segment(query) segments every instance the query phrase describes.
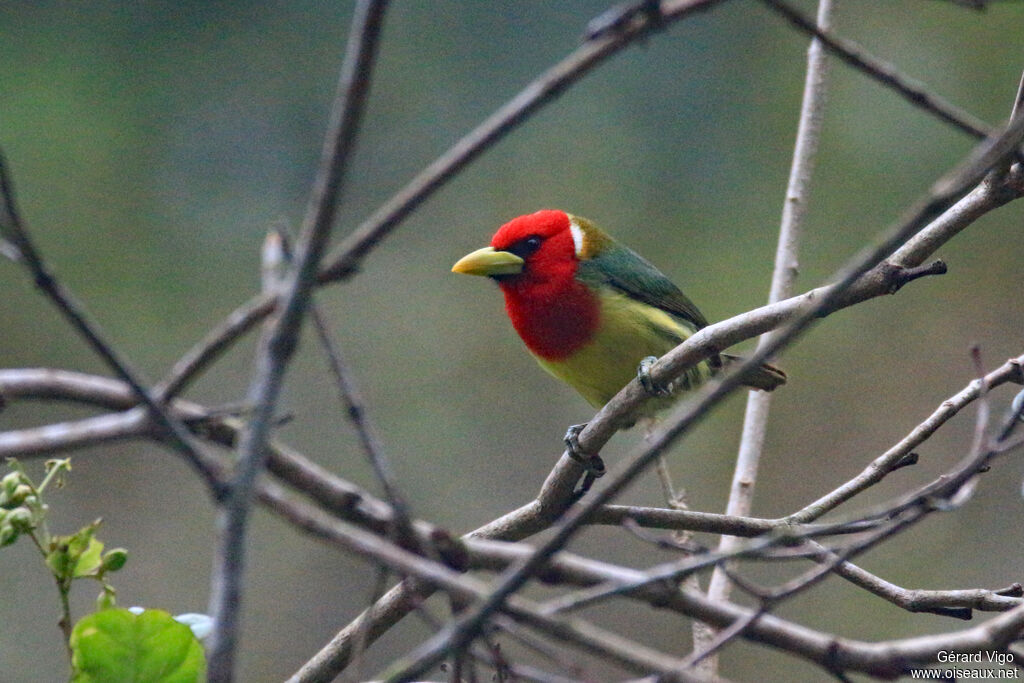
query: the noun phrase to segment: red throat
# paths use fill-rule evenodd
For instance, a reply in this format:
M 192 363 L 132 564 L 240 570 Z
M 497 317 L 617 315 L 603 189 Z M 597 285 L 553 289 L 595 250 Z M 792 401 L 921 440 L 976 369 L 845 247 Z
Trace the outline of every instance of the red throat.
M 599 319 L 599 301 L 584 285 L 574 281 L 559 289 L 516 286 L 510 283 L 502 283 L 501 287 L 505 295 L 507 313 L 515 329 L 531 352 L 547 360 L 561 360 L 571 355 L 591 340 L 597 328 Z

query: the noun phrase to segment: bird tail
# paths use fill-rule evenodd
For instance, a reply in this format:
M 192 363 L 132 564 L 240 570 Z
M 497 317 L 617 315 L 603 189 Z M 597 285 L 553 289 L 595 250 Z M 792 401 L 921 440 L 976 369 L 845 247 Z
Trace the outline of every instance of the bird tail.
M 787 379 L 786 373 L 780 369 L 769 364 L 763 364 L 757 369 L 756 373 L 746 380 L 745 385 L 755 389 L 766 391 L 772 391 L 778 387 L 786 383 Z M 721 354 L 720 356 L 725 366 L 744 361 L 745 359 L 741 357 L 727 354 Z

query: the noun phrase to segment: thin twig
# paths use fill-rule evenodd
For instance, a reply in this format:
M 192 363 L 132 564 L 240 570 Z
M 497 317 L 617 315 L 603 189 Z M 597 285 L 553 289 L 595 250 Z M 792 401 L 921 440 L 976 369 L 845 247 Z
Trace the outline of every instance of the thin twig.
M 698 667 L 716 654 L 726 644 L 739 636 L 755 623 L 767 611 L 763 606 L 736 620 L 726 628 L 718 631 L 711 631 L 707 634 L 713 637 L 705 642 L 696 643 L 693 652 L 684 661 L 684 667 L 688 669 Z M 697 668 L 703 674 L 708 668 Z M 712 673 L 718 667 L 711 667 Z M 713 680 L 717 680 L 717 674 Z
M 835 36 L 829 31 L 818 26 L 811 20 L 781 0 L 760 0 L 796 27 L 820 40 L 827 49 L 845 62 L 898 93 L 911 104 L 928 112 L 958 129 L 978 139 L 983 139 L 990 134 L 991 127 L 973 115 L 947 102 L 924 86 L 904 76 L 893 66 L 872 56 L 855 43 Z
M 874 460 L 858 475 L 819 499 L 786 518 L 795 523 L 806 523 L 817 519 L 880 481 L 900 463 L 904 457 L 926 440 L 938 429 L 981 395 L 982 381 L 974 380 L 958 393 L 947 399 L 925 420 L 916 427 L 903 439 Z M 985 376 L 985 382 L 990 388 L 1007 382 L 1024 383 L 1024 355 L 1010 360 Z
M 963 619 L 970 619 L 972 610 L 989 611 L 1006 611 L 1022 603 L 1021 598 L 1024 593 L 1020 584 L 1016 583 L 1000 589 L 976 589 L 942 590 L 907 589 L 885 580 L 848 561 L 844 561 L 835 564 L 832 570 L 835 574 L 860 587 L 910 612 L 926 612 Z M 830 557 L 833 552 L 814 541 L 808 540 L 808 545 L 819 550 L 823 557 Z
M 296 346 L 300 328 L 340 200 L 340 190 L 369 89 L 371 73 L 387 0 L 365 0 L 357 4 L 318 175 L 300 235 L 294 264 L 279 293 L 277 316 L 257 355 L 255 370 L 248 395 L 253 414 L 238 446 L 238 468 L 220 512 L 218 542 L 211 585 L 210 611 L 215 621 L 208 648 L 208 680 L 218 683 L 233 681 L 235 651 L 238 635 L 247 525 L 257 478 L 264 468 L 268 455 L 267 443 L 272 426 L 275 408 L 287 366 Z
M 316 334 L 322 348 L 347 416 L 355 429 L 364 453 L 384 491 L 394 521 L 393 530 L 396 542 L 410 549 L 416 549 L 417 545 L 408 505 L 400 491 L 395 476 L 367 412 L 364 400 L 353 375 L 330 331 L 324 312 L 315 299 L 310 299 L 310 314 Z M 269 232 L 267 241 L 280 246 L 282 258 L 290 262 L 293 256 L 289 238 L 282 228 Z
M 784 202 L 768 303 L 775 303 L 791 296 L 796 284 L 799 248 L 809 199 L 810 187 L 822 130 L 828 85 L 829 61 L 819 38 L 815 37 L 808 48 L 806 76 L 794 150 Z M 749 391 L 741 439 L 726 510 L 727 515 L 748 516 L 753 508 L 754 489 L 767 431 L 768 419 L 773 392 Z M 708 589 L 709 598 L 717 600 L 728 599 L 730 584 L 723 565 L 719 565 L 712 574 Z M 819 0 L 816 22 L 819 30 L 828 32 L 832 26 L 832 0 Z M 694 630 L 694 652 L 712 652 L 712 644 L 704 641 L 707 631 L 704 627 Z M 699 669 L 704 676 L 713 677 L 717 670 L 717 658 L 705 657 Z M 722 536 L 719 549 L 728 550 L 735 543 L 736 537 Z M 760 343 L 767 343 L 773 331 L 761 337 Z
M 311 308 L 311 316 L 318 337 L 327 357 L 329 366 L 348 416 L 356 431 L 363 449 L 392 509 L 398 543 L 414 549 L 415 535 L 412 530 L 411 517 L 408 505 L 401 493 L 395 476 L 381 444 L 366 413 L 365 404 L 338 346 L 332 338 L 321 308 L 313 301 Z
M 726 645 L 742 635 L 774 607 L 783 600 L 806 590 L 824 580 L 836 566 L 844 562 L 846 558 L 869 548 L 895 533 L 899 529 L 909 525 L 910 520 L 899 520 L 883 526 L 872 534 L 868 540 L 862 542 L 853 548 L 847 549 L 842 554 L 832 553 L 825 557 L 822 564 L 774 589 L 766 590 L 756 586 L 733 573 L 728 567 L 728 563 L 722 563 L 716 566 L 716 571 L 720 569 L 728 574 L 728 578 L 747 592 L 759 598 L 760 607 L 745 618 L 736 620 L 726 629 L 719 632 L 714 639 L 695 649 L 688 661 L 693 665 L 697 665 Z M 719 602 L 725 601 L 713 597 L 709 594 L 708 598 Z

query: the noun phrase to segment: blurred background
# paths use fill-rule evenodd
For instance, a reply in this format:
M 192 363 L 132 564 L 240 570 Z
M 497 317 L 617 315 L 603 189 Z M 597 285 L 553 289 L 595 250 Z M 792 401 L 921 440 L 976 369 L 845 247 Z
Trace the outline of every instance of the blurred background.
M 535 367 L 503 315 L 500 292 L 487 281 L 450 275 L 449 266 L 511 217 L 548 206 L 588 216 L 659 265 L 714 322 L 765 303 L 802 87 L 807 40 L 757 3 L 736 1 L 688 19 L 619 54 L 521 127 L 433 197 L 369 256 L 358 278 L 320 292 L 415 515 L 462 533 L 532 499 L 559 453 L 564 428 L 594 414 L 583 400 Z M 0 141 L 13 171 L 23 214 L 44 254 L 117 345 L 153 383 L 206 331 L 258 288 L 259 245 L 271 225 L 301 221 L 347 33 L 352 2 L 99 2 L 11 2 L 0 5 L 4 67 L 0 85 Z M 779 360 L 791 383 L 776 395 L 754 513 L 773 517 L 793 511 L 857 473 L 973 377 L 968 348 L 977 343 L 988 369 L 1024 351 L 1021 229 L 1024 201 L 983 218 L 939 252 L 951 271 L 826 319 Z M 380 61 L 336 233 L 341 237 L 485 116 L 577 45 L 587 22 L 608 7 L 607 0 L 548 1 L 396 2 L 386 18 Z M 817 286 L 971 148 L 973 142 L 840 63 L 835 66 L 801 262 L 800 290 Z M 130 549 L 129 564 L 113 578 L 121 604 L 205 612 L 215 517 L 207 491 L 169 450 L 138 441 L 75 452 L 69 487 L 50 496 L 53 531 L 66 533 L 102 516 L 101 540 Z M 1024 64 L 1019 49 L 1024 3 L 996 2 L 980 13 L 939 0 L 863 1 L 838 7 L 836 30 L 994 125 L 1006 118 Z M 288 676 L 366 604 L 373 574 L 366 564 L 308 539 L 261 509 L 252 532 L 240 681 L 274 681 Z M 999 587 L 1021 579 L 1022 465 L 1019 458 L 1000 461 L 966 509 L 930 520 L 860 559 L 861 565 L 909 588 Z M 55 589 L 29 542 L 0 550 L 0 679 L 53 682 L 66 676 Z M 280 435 L 327 468 L 379 492 L 336 402 L 322 357 L 308 339 L 290 373 L 283 409 L 295 416 Z M 50 366 L 107 374 L 16 265 L 0 261 L 0 367 Z M 937 616 L 911 615 L 836 580 L 781 607 L 781 615 L 849 637 L 875 640 L 954 629 L 959 625 Z M 745 402 L 738 394 L 675 447 L 670 463 L 694 510 L 723 511 Z M 948 468 L 969 445 L 974 413 L 967 411 L 920 449 L 922 464 L 899 472 L 843 510 L 879 502 Z M 822 679 L 820 670 L 743 643 L 723 655 L 723 676 L 766 681 L 766 670 L 793 681 Z M 187 393 L 208 405 L 236 401 L 246 393 L 253 342 L 248 338 Z M 639 566 L 667 559 L 616 530 L 584 532 L 572 549 Z M 645 632 L 626 635 L 677 653 L 689 649 L 689 623 L 669 614 L 644 614 Z M 19 403 L 0 412 L 0 430 L 92 415 L 83 407 Z M 414 617 L 370 650 L 365 675 L 413 645 L 428 629 Z M 653 473 L 626 493 L 626 503 L 659 504 L 660 496 Z M 604 454 L 613 470 L 639 434 L 616 436 Z M 74 592 L 76 617 L 90 609 L 97 590 L 85 584 Z M 622 613 L 611 607 L 587 613 L 603 625 L 622 625 Z M 588 663 L 587 677 L 611 681 L 623 672 Z M 1001 411 L 1013 393 L 1005 387 L 993 400 Z M 775 570 L 753 574 L 767 582 L 786 576 Z

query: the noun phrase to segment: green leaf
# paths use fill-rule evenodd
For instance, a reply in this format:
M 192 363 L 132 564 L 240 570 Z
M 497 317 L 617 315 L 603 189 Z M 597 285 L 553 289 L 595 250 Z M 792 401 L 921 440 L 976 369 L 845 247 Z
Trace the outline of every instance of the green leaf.
M 75 578 L 92 575 L 102 566 L 102 555 L 104 544 L 90 534 L 88 544 L 84 551 L 80 554 L 74 567 L 73 576 Z
M 160 610 L 147 609 L 138 616 L 125 609 L 116 608 L 94 613 L 83 618 L 76 624 L 70 640 L 74 673 L 72 681 L 76 683 L 107 683 L 115 681 L 131 681 L 135 683 L 200 683 L 205 680 L 206 665 L 202 648 L 188 627 L 174 620 L 170 614 Z
M 65 580 L 70 563 L 69 557 L 66 544 L 56 543 L 56 549 L 47 554 L 45 561 L 47 565 L 53 572 L 56 577 L 61 580 Z

